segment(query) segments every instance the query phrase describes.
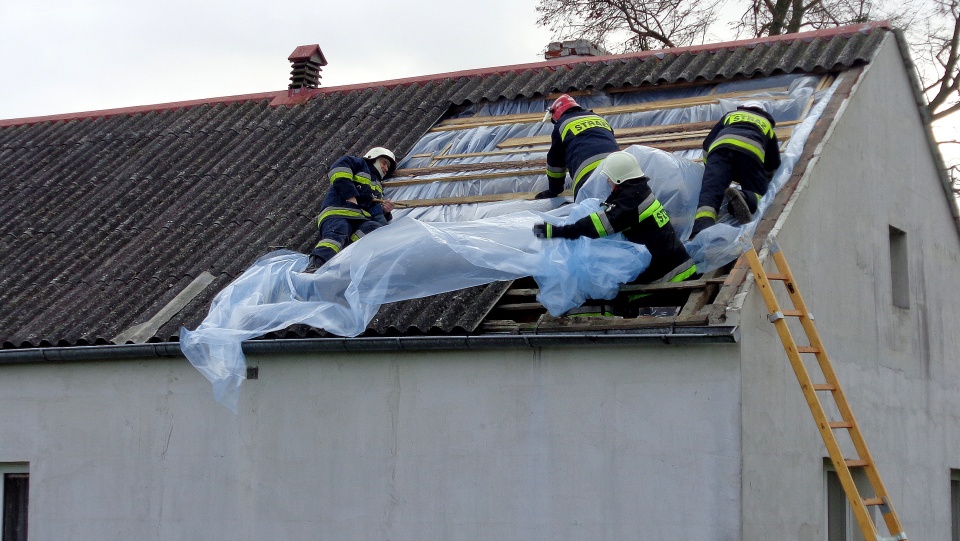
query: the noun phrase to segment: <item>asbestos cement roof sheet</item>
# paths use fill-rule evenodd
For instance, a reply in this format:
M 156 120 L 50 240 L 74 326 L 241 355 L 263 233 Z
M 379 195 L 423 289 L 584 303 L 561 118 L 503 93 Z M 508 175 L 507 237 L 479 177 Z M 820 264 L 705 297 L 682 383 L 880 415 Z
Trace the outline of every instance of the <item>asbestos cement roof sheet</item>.
M 541 98 L 556 92 L 730 80 L 788 73 L 821 73 L 847 69 L 868 62 L 889 29 L 882 23 L 732 43 L 612 56 L 563 59 L 343 87 L 320 88 L 289 96 L 287 91 L 40 118 L 0 120 L 0 177 L 7 195 L 0 202 L 0 339 L 3 349 L 108 344 L 137 326 L 149 329 L 144 341 L 176 341 L 180 327 L 196 328 L 206 314 L 214 296 L 259 257 L 280 246 L 307 253 L 315 242 L 313 219 L 326 190 L 325 172 L 336 157 L 361 153 L 371 146 L 386 146 L 403 155 L 448 112 L 457 107 L 500 99 Z M 373 335 L 475 333 L 511 284 L 496 283 L 384 306 L 367 329 Z M 293 328 L 277 336 L 324 336 L 322 331 Z

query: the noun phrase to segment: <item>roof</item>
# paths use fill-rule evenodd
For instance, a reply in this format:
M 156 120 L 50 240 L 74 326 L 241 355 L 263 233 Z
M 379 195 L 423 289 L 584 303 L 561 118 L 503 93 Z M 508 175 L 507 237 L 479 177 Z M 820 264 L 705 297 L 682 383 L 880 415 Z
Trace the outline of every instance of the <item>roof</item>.
M 3 349 L 112 344 L 140 328 L 142 342 L 176 342 L 180 327 L 196 328 L 216 294 L 260 256 L 280 246 L 307 253 L 316 239 L 312 221 L 325 192 L 324 175 L 329 164 L 341 155 L 361 153 L 371 146 L 387 146 L 404 155 L 440 120 L 469 105 L 508 99 L 542 98 L 552 93 L 707 83 L 792 73 L 826 73 L 855 68 L 868 62 L 890 29 L 882 22 L 793 35 L 625 55 L 565 59 L 291 93 L 284 91 L 68 115 L 0 121 L 0 175 L 9 196 L 0 203 L 0 248 L 4 254 L 0 271 L 0 337 Z M 435 296 L 385 305 L 370 324 L 368 336 L 496 332 L 507 294 L 524 289 L 511 282 L 499 282 Z M 703 302 L 721 304 L 731 295 L 717 291 L 728 279 L 722 273 L 707 287 L 713 291 Z M 322 330 L 295 327 L 269 337 L 322 337 Z

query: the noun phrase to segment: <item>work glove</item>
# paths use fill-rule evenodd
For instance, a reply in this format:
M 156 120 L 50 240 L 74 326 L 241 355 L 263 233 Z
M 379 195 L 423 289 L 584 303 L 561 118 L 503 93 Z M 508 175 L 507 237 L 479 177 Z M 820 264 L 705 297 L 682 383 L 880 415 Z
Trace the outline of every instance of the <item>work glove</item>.
M 553 198 L 558 196 L 561 194 L 558 192 L 554 192 L 549 189 L 536 193 L 535 199 L 540 199 Z
M 550 235 L 552 227 L 547 223 L 538 223 L 533 225 L 533 232 L 535 237 L 544 239 L 551 238 Z

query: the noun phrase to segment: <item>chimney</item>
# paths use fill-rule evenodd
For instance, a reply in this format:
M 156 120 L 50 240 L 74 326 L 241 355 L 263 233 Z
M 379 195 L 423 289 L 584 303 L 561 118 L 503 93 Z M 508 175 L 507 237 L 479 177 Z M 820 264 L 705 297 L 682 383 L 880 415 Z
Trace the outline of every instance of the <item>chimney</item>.
M 315 44 L 313 45 L 303 45 L 296 48 L 288 58 L 292 67 L 290 80 L 289 91 L 293 91 L 298 92 L 302 89 L 315 89 L 319 87 L 320 83 L 320 75 L 321 67 L 328 64 L 319 46 Z
M 587 40 L 582 39 L 557 42 L 551 42 L 548 46 L 544 56 L 545 60 L 550 60 L 565 57 L 588 57 L 608 55 L 611 54 L 601 47 Z

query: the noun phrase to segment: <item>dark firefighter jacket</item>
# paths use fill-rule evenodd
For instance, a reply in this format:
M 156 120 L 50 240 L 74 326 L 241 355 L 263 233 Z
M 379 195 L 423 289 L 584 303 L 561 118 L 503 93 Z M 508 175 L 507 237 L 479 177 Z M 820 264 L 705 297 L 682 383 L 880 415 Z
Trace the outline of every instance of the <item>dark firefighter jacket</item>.
M 573 189 L 576 194 L 582 180 L 599 165 L 602 160 L 611 153 L 619 150 L 612 128 L 603 118 L 579 107 L 573 107 L 562 115 L 555 125 L 552 133 L 551 146 L 547 155 L 547 173 L 550 191 L 558 194 L 563 191 L 566 176 L 568 169 L 573 180 Z
M 649 188 L 647 176 L 623 181 L 604 202 L 604 210 L 591 214 L 571 224 L 562 226 L 547 225 L 547 238 L 560 237 L 574 239 L 583 236 L 598 238 L 622 232 L 629 241 L 645 245 L 652 255 L 651 265 L 635 280 L 640 283 L 650 283 L 655 281 L 676 282 L 685 280 L 696 274 L 697 269 L 675 231 L 666 210 Z
M 759 161 L 767 171 L 774 171 L 779 167 L 780 163 L 779 143 L 774 132 L 775 120 L 767 113 L 751 109 L 738 109 L 728 113 L 721 118 L 704 140 L 703 149 L 706 157 L 713 151 L 720 148 L 728 148 L 748 155 Z
M 319 221 L 326 217 L 336 216 L 348 219 L 372 219 L 384 225 L 391 219 L 390 214 L 385 215 L 380 201 L 383 197 L 383 188 L 379 173 L 374 166 L 362 158 L 354 156 L 343 156 L 333 163 L 328 174 L 331 185 L 323 201 Z M 353 205 L 346 200 L 356 197 L 357 205 Z

